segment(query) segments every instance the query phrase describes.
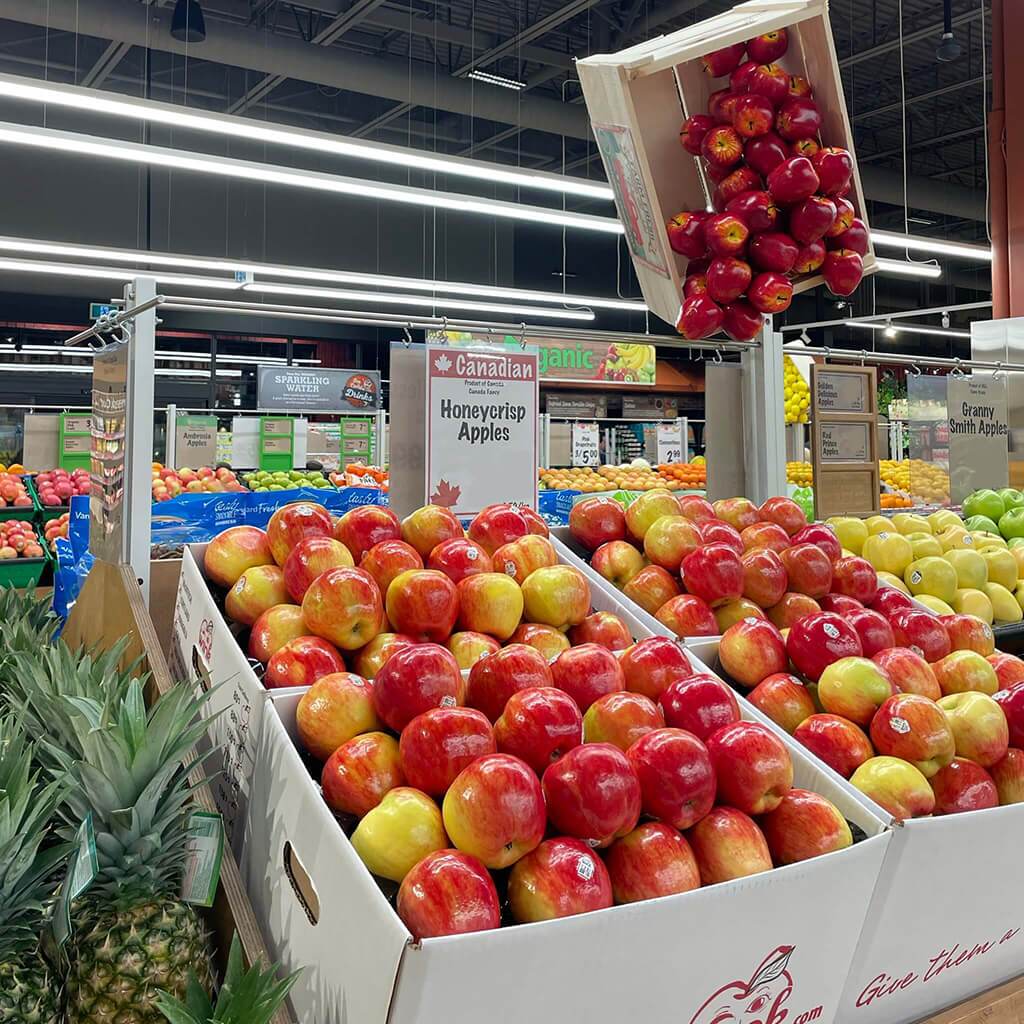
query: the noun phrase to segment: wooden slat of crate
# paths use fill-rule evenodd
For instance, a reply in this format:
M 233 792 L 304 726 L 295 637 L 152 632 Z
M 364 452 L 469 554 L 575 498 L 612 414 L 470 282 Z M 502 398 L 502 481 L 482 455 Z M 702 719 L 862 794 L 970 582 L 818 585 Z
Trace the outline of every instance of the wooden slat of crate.
M 934 1016 L 919 1024 L 1021 1024 L 1024 1020 L 1024 978 L 1019 978 L 990 990 Z

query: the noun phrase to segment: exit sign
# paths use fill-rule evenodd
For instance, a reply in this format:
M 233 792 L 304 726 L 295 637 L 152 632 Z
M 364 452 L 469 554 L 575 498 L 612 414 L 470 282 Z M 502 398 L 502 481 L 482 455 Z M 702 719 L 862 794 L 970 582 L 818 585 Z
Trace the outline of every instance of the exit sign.
M 89 318 L 95 320 L 99 319 L 100 317 L 117 311 L 118 307 L 113 305 L 94 302 L 90 304 L 89 311 Z

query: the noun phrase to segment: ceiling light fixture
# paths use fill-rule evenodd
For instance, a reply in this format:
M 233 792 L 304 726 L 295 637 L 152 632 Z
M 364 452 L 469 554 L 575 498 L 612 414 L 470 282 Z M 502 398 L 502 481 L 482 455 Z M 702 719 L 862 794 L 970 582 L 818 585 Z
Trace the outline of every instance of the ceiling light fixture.
M 172 18 L 170 33 L 173 38 L 181 42 L 192 43 L 202 43 L 206 37 L 205 21 L 199 0 L 176 0 Z
M 876 257 L 877 269 L 884 274 L 918 277 L 933 279 L 941 277 L 942 267 L 932 263 L 918 263 L 888 259 L 889 258 Z
M 938 255 L 946 255 L 984 262 L 992 262 L 991 248 L 987 246 L 942 240 L 872 229 L 870 233 L 872 242 L 875 247 L 885 247 L 900 248 L 912 252 L 923 252 L 933 256 Z
M 520 91 L 526 87 L 526 83 L 475 69 L 466 74 L 466 78 L 481 82 L 487 84 L 516 91 Z
M 900 322 L 894 326 L 890 320 L 884 323 L 850 319 L 843 322 L 846 327 L 879 331 L 883 331 L 887 337 L 891 337 L 896 334 L 916 334 L 963 338 L 971 338 L 970 332 L 961 330 L 905 324 Z M 888 333 L 892 331 L 892 335 Z
M 959 58 L 961 51 L 961 47 L 953 35 L 952 28 L 952 0 L 944 0 L 943 4 L 944 16 L 944 25 L 941 39 L 935 50 L 936 58 L 939 62 L 951 62 Z
M 114 93 L 51 82 L 43 82 L 12 75 L 0 75 L 0 97 L 40 104 L 47 104 L 138 121 L 147 122 L 336 156 L 417 169 L 433 173 L 522 188 L 528 188 L 598 200 L 612 201 L 615 193 L 606 183 L 462 158 L 264 122 L 248 118 L 191 110 L 171 104 L 120 96 Z
M 122 281 L 128 281 L 139 276 L 152 276 L 160 283 L 178 285 L 188 285 L 205 289 L 236 291 L 242 286 L 235 280 L 173 274 L 134 271 L 128 268 L 97 267 L 4 258 L 0 258 L 0 269 L 15 273 L 34 273 L 48 275 Z
M 895 339 L 898 333 L 891 320 L 886 323 L 883 333 L 886 338 Z

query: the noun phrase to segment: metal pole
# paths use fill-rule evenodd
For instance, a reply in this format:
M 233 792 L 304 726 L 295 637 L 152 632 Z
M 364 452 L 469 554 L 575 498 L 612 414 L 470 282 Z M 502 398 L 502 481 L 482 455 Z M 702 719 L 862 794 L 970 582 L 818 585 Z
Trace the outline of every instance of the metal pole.
M 164 295 L 154 295 L 153 297 L 131 308 L 126 308 L 115 313 L 102 316 L 89 328 L 76 334 L 65 342 L 66 347 L 79 344 L 122 324 L 164 302 Z
M 998 371 L 1024 372 L 1024 363 L 1015 362 L 939 357 L 920 357 L 898 353 L 882 353 L 865 350 L 857 350 L 826 348 L 808 348 L 804 346 L 783 345 L 783 351 L 797 353 L 804 355 L 819 355 L 827 360 L 879 364 L 887 364 L 956 369 L 978 369 Z
M 774 331 L 769 317 L 759 334 L 760 345 L 753 347 L 741 357 L 743 372 L 742 378 L 744 437 L 744 456 L 747 497 L 759 504 L 769 497 L 785 493 L 785 467 L 786 459 L 783 386 L 783 354 L 782 335 Z
M 168 404 L 165 414 L 165 465 L 172 468 L 176 466 L 176 423 L 177 409 L 174 404 Z
M 977 302 L 971 303 L 957 304 L 907 311 L 879 314 L 861 317 L 846 317 L 839 319 L 827 320 L 798 324 L 786 325 L 778 329 L 783 333 L 801 332 L 810 329 L 844 325 L 852 321 L 867 323 L 884 323 L 889 320 L 920 317 L 931 315 L 939 315 L 959 311 L 991 308 L 992 302 Z

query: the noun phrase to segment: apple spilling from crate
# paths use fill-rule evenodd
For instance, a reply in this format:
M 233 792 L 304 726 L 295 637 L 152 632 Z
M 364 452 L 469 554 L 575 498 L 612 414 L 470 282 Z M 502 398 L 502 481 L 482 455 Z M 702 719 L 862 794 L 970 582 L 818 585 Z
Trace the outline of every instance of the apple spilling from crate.
M 249 629 L 248 652 L 264 663 L 267 687 L 304 687 L 296 717 L 299 740 L 318 765 L 323 795 L 369 871 L 399 886 L 396 909 L 416 939 L 500 927 L 505 903 L 511 922 L 536 922 L 679 893 L 842 849 L 854 841 L 848 823 L 827 798 L 793 787 L 793 766 L 785 744 L 765 726 L 740 719 L 737 698 L 721 679 L 696 669 L 678 643 L 662 636 L 635 641 L 621 617 L 592 610 L 589 584 L 579 569 L 560 563 L 537 514 L 507 504 L 488 507 L 465 528 L 449 510 L 427 505 L 400 521 L 389 509 L 366 505 L 334 520 L 322 506 L 302 501 L 277 510 L 265 530 L 234 526 L 209 543 L 203 561 L 208 581 L 224 591 L 228 618 Z
M 17 520 L 0 521 L 0 560 L 11 560 L 20 558 L 31 559 L 41 558 L 45 555 L 39 536 L 31 523 Z
M 63 469 L 55 469 L 39 473 L 33 481 L 41 504 L 45 507 L 56 507 L 67 506 L 73 496 L 90 494 L 90 475 L 87 469 L 76 469 L 70 472 Z
M 819 273 L 835 295 L 850 296 L 861 280 L 868 239 L 866 227 L 848 198 L 854 169 L 853 158 L 846 149 L 824 145 L 820 135 L 822 119 L 808 80 L 789 73 L 777 63 L 789 48 L 786 29 L 780 29 L 707 55 L 701 62 L 708 76 L 728 79 L 728 84 L 711 94 L 707 112 L 688 116 L 679 133 L 683 149 L 701 160 L 705 175 L 714 185 L 710 209 L 681 211 L 666 226 L 672 250 L 688 259 L 677 330 L 688 339 L 703 339 L 722 330 L 736 341 L 750 341 L 761 327 L 763 315 L 784 312 L 793 300 L 793 279 Z
M 173 469 L 154 462 L 152 469 L 152 497 L 154 502 L 164 502 L 185 493 L 241 492 L 248 490 L 237 478 L 235 472 L 223 466 L 217 468 L 203 467 L 194 470 L 188 467 Z

